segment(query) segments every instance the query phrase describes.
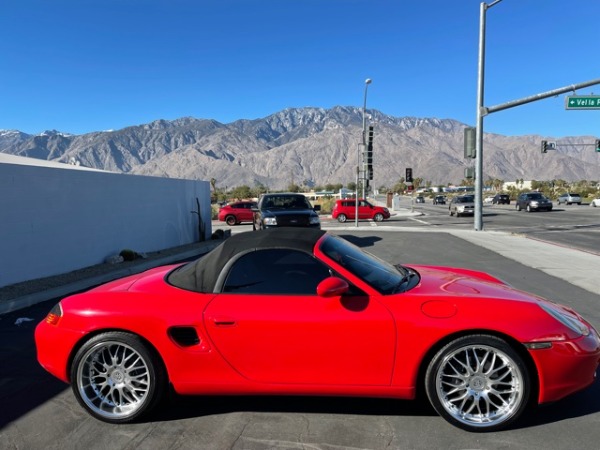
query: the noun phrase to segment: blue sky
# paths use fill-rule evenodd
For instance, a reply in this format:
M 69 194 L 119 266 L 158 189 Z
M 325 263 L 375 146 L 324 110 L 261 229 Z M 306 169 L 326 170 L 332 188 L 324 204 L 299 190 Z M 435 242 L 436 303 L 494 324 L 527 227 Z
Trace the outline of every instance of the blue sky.
M 365 78 L 374 80 L 368 89 L 368 107 L 393 116 L 449 118 L 475 125 L 480 0 L 1 0 L 0 29 L 0 129 L 17 129 L 31 134 L 51 129 L 78 134 L 142 124 L 158 119 L 174 119 L 186 116 L 214 119 L 224 123 L 263 117 L 289 107 L 362 106 Z M 487 11 L 485 106 L 491 106 L 600 77 L 600 0 L 504 0 Z M 563 95 L 488 115 L 484 131 L 507 135 L 537 134 L 548 137 L 577 136 L 600 136 L 600 110 L 565 111 Z M 600 92 L 599 85 L 576 91 L 580 96 Z

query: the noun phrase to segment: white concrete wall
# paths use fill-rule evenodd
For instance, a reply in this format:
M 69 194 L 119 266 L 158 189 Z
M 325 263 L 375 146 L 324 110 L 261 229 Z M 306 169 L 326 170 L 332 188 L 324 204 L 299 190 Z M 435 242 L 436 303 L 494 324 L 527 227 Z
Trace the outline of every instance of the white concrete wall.
M 199 241 L 198 215 L 190 212 L 197 210 L 196 197 L 200 202 L 202 218 L 205 224 L 205 239 L 210 239 L 211 231 L 210 188 L 209 182 L 129 175 L 91 170 L 67 165 L 48 167 L 0 162 L 0 287 L 24 281 L 68 272 L 104 262 L 105 258 L 126 248 L 139 252 L 151 252 Z

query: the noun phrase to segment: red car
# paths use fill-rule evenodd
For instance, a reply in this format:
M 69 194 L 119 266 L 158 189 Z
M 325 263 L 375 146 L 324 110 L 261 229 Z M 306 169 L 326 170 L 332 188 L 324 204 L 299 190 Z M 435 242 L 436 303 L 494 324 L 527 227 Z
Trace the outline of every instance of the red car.
M 378 222 L 391 218 L 388 208 L 373 205 L 366 200 L 362 199 L 359 199 L 358 208 L 358 219 L 371 219 Z M 332 211 L 332 218 L 337 220 L 342 223 L 346 222 L 349 219 L 355 220 L 356 216 L 356 203 L 355 199 L 340 199 L 342 200 L 337 200 Z
M 253 222 L 253 213 L 252 208 L 257 208 L 257 203 L 250 201 L 242 201 L 238 202 L 230 203 L 220 208 L 218 215 L 218 220 L 226 223 L 231 226 L 245 222 Z
M 91 415 L 106 422 L 123 423 L 139 419 L 154 408 L 170 385 L 178 394 L 199 395 L 264 395 L 365 396 L 413 399 L 423 391 L 437 412 L 453 425 L 472 431 L 498 430 L 517 420 L 529 404 L 553 402 L 593 384 L 600 357 L 600 338 L 592 326 L 573 310 L 518 290 L 485 273 L 471 270 L 419 265 L 391 265 L 322 230 L 285 227 L 234 235 L 206 256 L 184 265 L 162 267 L 132 276 L 62 299 L 34 331 L 39 363 L 48 371 L 71 385 L 75 397 Z

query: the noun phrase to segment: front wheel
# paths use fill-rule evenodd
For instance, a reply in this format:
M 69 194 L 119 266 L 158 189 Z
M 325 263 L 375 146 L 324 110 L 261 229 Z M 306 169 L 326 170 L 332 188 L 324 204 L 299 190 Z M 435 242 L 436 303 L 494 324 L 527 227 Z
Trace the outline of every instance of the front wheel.
M 506 342 L 500 338 L 488 335 L 473 335 L 459 338 L 449 343 L 436 354 L 430 363 L 426 373 L 425 384 L 427 395 L 434 409 L 446 420 L 453 425 L 468 431 L 481 432 L 495 431 L 504 428 L 517 419 L 529 404 L 532 387 L 529 371 L 522 357 Z
M 377 213 L 376 215 L 375 213 L 374 220 L 376 222 L 382 222 L 384 219 L 383 214 L 379 213 Z
M 528 212 L 532 212 L 532 209 L 530 205 L 528 204 L 526 207 L 526 211 Z
M 93 416 L 100 420 L 111 423 L 126 423 L 131 422 L 148 413 L 157 405 L 165 391 L 166 385 L 166 374 L 160 358 L 138 336 L 122 332 L 108 332 L 93 337 L 80 348 L 75 357 L 71 369 L 72 389 L 79 403 Z
M 347 220 L 347 216 L 344 214 L 339 214 L 337 220 L 341 223 L 345 223 Z

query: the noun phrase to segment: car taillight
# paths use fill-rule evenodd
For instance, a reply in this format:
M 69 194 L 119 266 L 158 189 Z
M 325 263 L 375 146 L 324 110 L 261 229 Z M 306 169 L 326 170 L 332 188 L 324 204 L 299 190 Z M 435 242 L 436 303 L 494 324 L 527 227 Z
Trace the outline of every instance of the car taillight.
M 52 325 L 57 325 L 59 321 L 63 314 L 62 308 L 60 304 L 61 303 L 57 303 L 51 310 L 48 314 L 45 319 L 45 322 Z

